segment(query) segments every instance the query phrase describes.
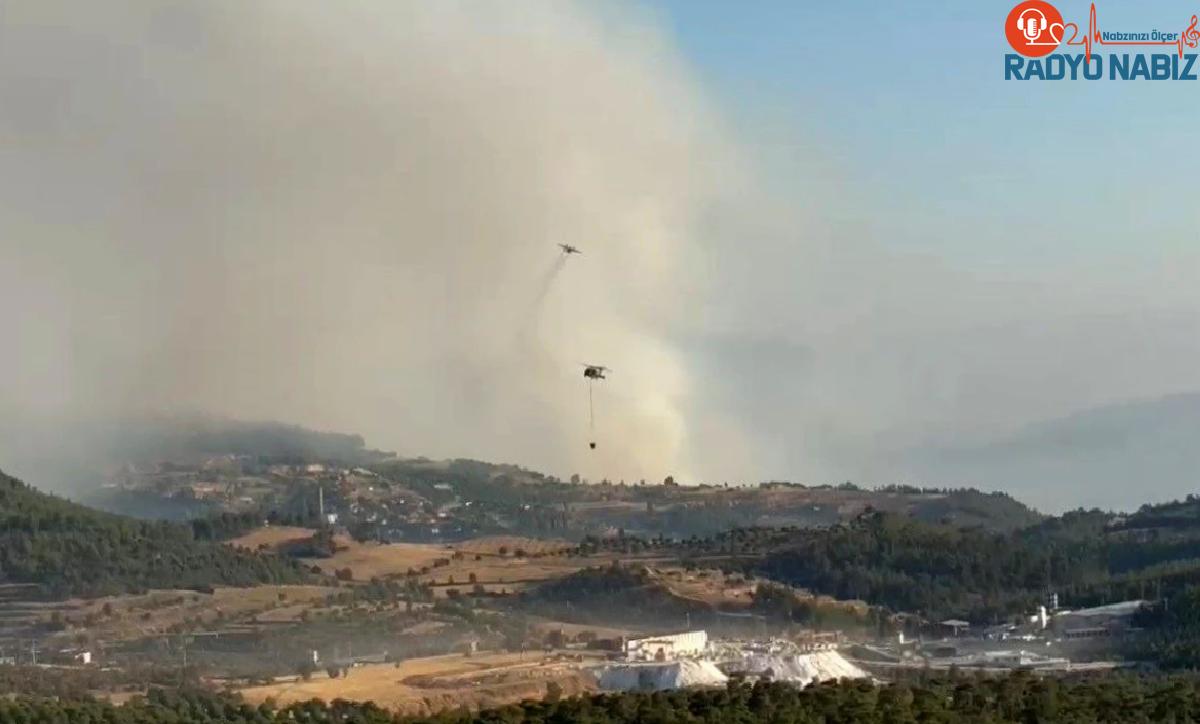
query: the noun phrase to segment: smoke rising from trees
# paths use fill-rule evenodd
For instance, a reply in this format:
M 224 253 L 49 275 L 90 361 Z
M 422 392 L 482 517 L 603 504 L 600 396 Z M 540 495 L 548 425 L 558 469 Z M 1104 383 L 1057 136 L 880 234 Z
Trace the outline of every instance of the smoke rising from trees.
M 674 261 L 713 185 L 692 159 L 722 152 L 707 111 L 668 46 L 646 22 L 627 24 L 566 2 L 511 6 L 468 3 L 122 3 L 96 8 L 54 2 L 7 5 L 0 28 L 0 134 L 4 150 L 0 228 L 0 332 L 12 345 L 0 367 L 0 387 L 9 420 L 97 420 L 185 410 L 362 432 L 371 443 L 409 453 L 511 460 L 560 472 L 648 476 L 679 469 L 686 431 L 680 404 L 690 382 L 663 330 L 686 311 Z M 620 393 L 609 396 L 607 440 L 589 452 L 580 359 L 598 359 L 625 370 Z M 587 248 L 571 274 L 544 276 L 559 239 Z M 521 335 L 532 303 L 541 309 L 534 336 Z
M 0 418 L 0 463 L 83 446 L 76 424 L 188 410 L 361 433 L 370 445 L 414 455 L 477 457 L 588 477 L 700 480 L 958 484 L 1007 489 L 1043 507 L 1141 503 L 1148 493 L 1122 479 L 1099 481 L 1071 465 L 1089 454 L 1076 447 L 1039 465 L 944 464 L 948 446 L 988 450 L 1031 423 L 1106 405 L 1200 389 L 1196 256 L 1187 217 L 1159 219 L 1167 241 L 1145 256 L 1007 254 L 1015 234 L 1027 249 L 1055 249 L 1066 236 L 1083 249 L 1106 230 L 1100 215 L 1025 225 L 1020 189 L 988 203 L 986 219 L 941 206 L 939 188 L 921 189 L 920 212 L 894 218 L 910 170 L 878 157 L 866 171 L 845 158 L 856 139 L 810 130 L 805 106 L 756 123 L 756 109 L 717 104 L 692 74 L 656 16 L 633 6 L 579 3 L 216 2 L 8 3 L 0 13 Z M 598 448 L 587 449 L 587 397 L 579 362 L 611 365 L 614 377 L 597 390 Z M 976 165 L 945 168 L 944 184 L 1005 176 L 1007 155 L 974 153 Z M 1162 497 L 1189 491 L 1195 459 L 1186 455 L 1154 478 Z M 545 271 L 560 240 L 584 249 L 547 282 Z M 1094 208 L 1096 200 L 1064 183 L 1064 208 Z M 897 234 L 928 244 L 912 249 L 888 242 Z M 1012 144 L 1039 128 L 1014 128 Z

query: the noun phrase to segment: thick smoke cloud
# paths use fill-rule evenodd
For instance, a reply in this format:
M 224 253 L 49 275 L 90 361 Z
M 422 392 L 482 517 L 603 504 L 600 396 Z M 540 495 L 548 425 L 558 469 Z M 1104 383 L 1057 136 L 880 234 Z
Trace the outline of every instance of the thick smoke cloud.
M 655 477 L 684 471 L 686 371 L 663 333 L 688 312 L 679 253 L 717 179 L 699 170 L 725 151 L 709 114 L 667 45 L 636 15 L 607 16 L 567 3 L 523 4 L 518 14 L 506 3 L 22 3 L 6 5 L 0 18 L 0 334 L 12 345 L 0 365 L 0 384 L 9 419 L 98 419 L 187 410 L 361 432 L 372 444 L 411 454 L 472 456 L 597 477 Z M 580 362 L 606 363 L 618 372 L 597 394 L 599 448 L 587 450 L 587 400 Z M 578 245 L 586 255 L 559 260 L 557 241 Z
M 904 231 L 961 254 L 904 253 L 891 244 L 893 191 L 908 188 L 907 170 L 884 160 L 863 179 L 788 121 L 763 133 L 731 132 L 725 118 L 741 108 L 715 108 L 656 21 L 633 7 L 560 2 L 323 2 L 65 3 L 32 1 L 0 4 L 0 464 L 35 477 L 40 465 L 105 438 L 94 430 L 127 417 L 192 411 L 362 433 L 370 445 L 414 455 L 477 457 L 589 477 L 701 480 L 967 484 L 1007 489 L 1046 509 L 1098 504 L 1127 507 L 1192 490 L 1197 459 L 1174 441 L 1196 423 L 1177 400 L 1158 411 L 1184 422 L 1119 449 L 1138 451 L 1097 465 L 1087 445 L 1024 454 L 1028 425 L 1090 408 L 1200 389 L 1200 307 L 1194 246 L 1185 240 L 1156 261 L 1004 256 L 1015 234 L 1027 249 L 1105 233 L 1103 214 L 1026 225 L 1020 184 L 987 206 L 987 219 L 945 213 L 936 187 L 923 194 Z M 589 452 L 584 361 L 616 370 L 596 391 L 598 450 Z M 1100 413 L 1106 440 L 1147 430 L 1139 415 Z M 1172 452 L 1148 480 L 1130 481 L 1153 450 Z M 1006 169 L 946 168 L 945 184 Z M 1063 185 L 1064 204 L 1092 210 L 1098 202 Z M 1052 429 L 1060 440 L 1078 440 L 1083 417 Z M 578 245 L 584 256 L 559 258 L 557 242 Z M 1190 235 L 1190 218 L 1160 220 Z

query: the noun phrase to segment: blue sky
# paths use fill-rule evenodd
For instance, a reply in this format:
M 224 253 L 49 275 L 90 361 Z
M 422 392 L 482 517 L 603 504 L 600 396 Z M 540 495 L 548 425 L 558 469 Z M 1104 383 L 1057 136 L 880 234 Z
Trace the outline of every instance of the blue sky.
M 953 471 L 907 462 L 910 455 L 936 460 L 942 449 L 1083 409 L 1197 390 L 1195 338 L 1200 337 L 1200 302 L 1194 293 L 1200 248 L 1191 179 L 1200 162 L 1193 136 L 1200 109 L 1200 82 L 1024 82 L 1004 80 L 1006 2 L 841 3 L 650 0 L 648 4 L 760 175 L 763 188 L 785 207 L 799 208 L 794 233 L 773 243 L 782 250 L 765 256 L 743 232 L 748 282 L 728 299 L 744 298 L 741 321 L 756 325 L 757 332 L 718 338 L 698 354 L 723 383 L 728 407 L 773 450 L 787 450 L 776 464 L 782 475 L 879 480 L 913 479 L 1006 488 L 1048 508 L 1074 503 L 1130 505 L 1148 492 L 1131 492 L 1121 475 L 1069 474 L 975 468 Z M 1098 24 L 1109 31 L 1182 31 L 1200 4 L 1099 2 Z M 1086 26 L 1089 2 L 1059 2 L 1065 20 Z M 1155 496 L 1186 488 L 1188 475 L 1163 474 Z M 790 272 L 772 276 L 762 269 L 779 260 Z M 1090 458 L 1086 451 L 1066 451 L 1073 464 Z
M 1200 159 L 1192 135 L 1200 104 L 1200 82 L 1016 82 L 1003 80 L 1003 56 L 1009 50 L 1001 29 L 1010 4 L 985 2 L 831 3 L 785 2 L 728 3 L 715 0 L 667 0 L 652 3 L 702 81 L 747 144 L 760 147 L 782 180 L 789 173 L 787 148 L 814 149 L 848 174 L 857 190 L 889 221 L 877 228 L 879 241 L 902 249 L 928 251 L 951 258 L 1022 265 L 1111 257 L 1120 263 L 1154 263 L 1161 254 L 1193 248 L 1196 222 L 1188 179 Z M 1181 2 L 1133 3 L 1099 3 L 1100 26 L 1112 30 L 1182 29 L 1200 7 Z M 1060 2 L 1065 19 L 1087 25 L 1088 2 Z

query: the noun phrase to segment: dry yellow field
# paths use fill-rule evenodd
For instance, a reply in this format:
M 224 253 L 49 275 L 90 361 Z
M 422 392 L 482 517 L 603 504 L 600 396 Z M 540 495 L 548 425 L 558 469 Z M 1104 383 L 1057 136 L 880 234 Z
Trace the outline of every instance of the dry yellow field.
M 351 580 L 357 582 L 406 576 L 411 571 L 416 571 L 419 582 L 430 584 L 434 598 L 443 599 L 455 591 L 467 596 L 478 587 L 484 592 L 503 595 L 517 593 L 539 583 L 567 576 L 585 568 L 608 564 L 617 554 L 607 554 L 579 557 L 568 555 L 574 546 L 568 541 L 552 539 L 542 540 L 516 536 L 487 536 L 450 544 L 438 544 L 357 542 L 344 534 L 335 538 L 338 551 L 330 557 L 301 559 L 306 565 L 315 566 L 329 576 L 349 570 Z M 232 545 L 255 549 L 260 546 L 274 547 L 311 537 L 315 531 L 311 529 L 276 526 L 258 529 L 232 541 Z M 260 621 L 294 620 L 295 611 L 276 611 L 259 616 Z M 653 559 L 645 558 L 647 564 L 653 563 Z
M 302 559 L 308 565 L 315 565 L 328 575 L 349 568 L 354 581 L 367 581 L 375 577 L 403 576 L 411 570 L 430 569 L 420 577 L 440 588 L 436 595 L 442 596 L 447 587 L 468 587 L 478 583 L 490 590 L 518 590 L 526 584 L 567 575 L 595 562 L 569 558 L 558 554 L 571 548 L 570 542 L 558 540 L 541 540 L 512 536 L 493 536 L 474 539 L 455 544 L 379 543 L 359 543 L 345 536 L 337 536 L 337 552 L 331 557 Z M 304 528 L 275 526 L 258 529 L 229 542 L 235 546 L 258 550 L 260 546 L 272 548 L 311 537 L 315 531 Z M 516 557 L 517 550 L 525 553 L 527 557 Z M 444 565 L 434 566 L 440 559 Z
M 428 576 L 422 576 L 422 580 L 429 580 L 436 585 L 449 584 L 452 576 L 455 583 L 462 584 L 468 581 L 471 574 L 475 574 L 477 581 L 483 583 L 509 583 L 539 581 L 566 575 L 586 566 L 587 562 L 580 559 L 537 559 L 533 560 L 486 558 L 481 561 L 475 561 L 471 559 L 455 560 L 448 565 L 431 569 Z
M 242 536 L 229 541 L 229 545 L 255 550 L 263 546 L 274 549 L 286 544 L 311 538 L 316 531 L 308 528 L 285 526 L 265 526 L 251 531 Z
M 306 564 L 318 566 L 322 571 L 331 574 L 343 568 L 351 568 L 356 580 L 368 580 L 373 577 L 385 577 L 389 575 L 403 575 L 411 568 L 418 569 L 431 565 L 437 558 L 448 558 L 454 553 L 445 546 L 429 544 L 395 544 L 359 543 L 344 535 L 339 535 L 334 539 L 338 550 L 332 557 L 303 559 Z M 281 526 L 270 526 L 256 529 L 238 538 L 229 541 L 229 545 L 255 550 L 262 546 L 275 549 L 288 544 L 311 538 L 316 531 L 308 528 Z
M 571 549 L 575 546 L 568 541 L 551 539 L 536 539 L 513 536 L 486 536 L 465 541 L 453 545 L 454 549 L 470 555 L 482 555 L 493 556 L 500 555 L 500 548 L 506 548 L 508 556 L 514 556 L 519 549 L 530 555 L 541 555 L 560 552 Z
M 336 588 L 319 586 L 286 586 L 264 585 L 251 588 L 217 588 L 210 594 L 187 590 L 158 590 L 140 595 L 126 595 L 85 600 L 75 599 L 66 602 L 58 610 L 68 627 L 59 636 L 73 636 L 85 624 L 90 635 L 107 640 L 125 640 L 164 633 L 174 626 L 192 622 L 210 625 L 254 615 L 263 615 L 278 610 L 297 610 L 314 605 L 321 605 L 329 595 L 337 592 Z
M 579 663 L 545 660 L 542 653 L 504 653 L 481 654 L 469 657 L 459 654 L 413 659 L 396 664 L 372 664 L 354 668 L 344 677 L 331 679 L 323 672 L 317 672 L 310 681 L 296 680 L 246 688 L 240 691 L 247 701 L 257 704 L 271 697 L 282 705 L 316 698 L 329 701 L 338 698 L 355 701 L 372 701 L 385 708 L 405 714 L 425 714 L 465 706 L 474 710 L 544 697 L 548 682 L 557 682 L 565 696 L 595 691 L 595 683 L 591 676 L 579 670 Z
M 343 541 L 338 539 L 339 550 L 332 556 L 325 558 L 305 559 L 307 563 L 316 565 L 329 574 L 348 567 L 352 572 L 354 580 L 365 581 L 375 577 L 381 578 L 393 575 L 403 575 L 411 568 L 417 570 L 427 566 L 432 566 L 435 560 L 441 558 L 450 558 L 453 552 L 440 545 L 400 543 L 386 544 Z
M 512 555 L 502 556 L 485 552 L 509 544 L 496 541 L 514 541 L 522 539 L 481 539 L 451 546 L 430 544 L 386 544 L 349 542 L 332 557 L 320 559 L 305 559 L 306 563 L 318 565 L 326 574 L 349 568 L 355 581 L 366 581 L 374 577 L 403 576 L 411 569 L 420 572 L 419 579 L 433 585 L 436 596 L 442 597 L 447 588 L 456 588 L 465 591 L 478 583 L 490 591 L 517 591 L 528 585 L 572 574 L 586 567 L 606 564 L 608 557 L 579 558 L 555 555 L 519 558 Z M 544 550 L 561 550 L 552 542 L 546 542 Z
M 680 567 L 656 568 L 657 578 L 676 596 L 687 599 L 725 608 L 747 606 L 753 603 L 756 584 L 747 582 L 739 575 L 727 576 L 717 569 L 702 569 L 694 571 L 688 571 Z

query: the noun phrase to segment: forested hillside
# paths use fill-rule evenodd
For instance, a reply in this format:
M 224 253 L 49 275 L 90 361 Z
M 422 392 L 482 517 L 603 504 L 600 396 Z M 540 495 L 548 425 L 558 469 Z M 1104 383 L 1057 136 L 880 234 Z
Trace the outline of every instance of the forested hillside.
M 1067 606 L 1084 607 L 1128 599 L 1178 595 L 1200 584 L 1200 507 L 1194 501 L 1144 509 L 1127 518 L 1097 511 L 1074 511 L 1018 531 L 1000 532 L 918 520 L 904 515 L 871 511 L 847 523 L 821 528 L 746 528 L 678 542 L 623 537 L 585 540 L 585 549 L 612 549 L 629 555 L 650 545 L 700 564 L 739 570 L 842 599 L 858 599 L 893 610 L 919 614 L 933 620 L 953 616 L 983 623 L 1028 611 L 1053 590 Z
M 228 527 L 237 528 L 237 521 L 223 519 L 199 526 L 141 521 L 96 511 L 40 492 L 0 472 L 0 583 L 38 583 L 49 596 L 110 594 L 156 588 L 201 588 L 216 585 L 242 586 L 263 583 L 293 583 L 308 580 L 309 574 L 292 562 L 276 556 L 235 550 L 212 541 Z
M 839 598 L 861 599 L 896 610 L 919 613 L 934 618 L 953 615 L 983 621 L 1030 608 L 1054 585 L 1078 584 L 1101 580 L 1106 574 L 1103 564 L 1088 546 L 1050 542 L 1031 546 L 1020 535 L 992 533 L 924 523 L 877 513 L 846 525 L 820 531 L 799 531 L 782 536 L 751 568 L 768 577 Z
M 964 616 L 976 621 L 985 621 L 1031 609 L 1049 590 L 1059 593 L 1064 605 L 1080 607 L 1161 594 L 1170 596 L 1200 583 L 1200 561 L 1195 560 L 1195 541 L 1183 536 L 1169 539 L 1158 531 L 1133 536 L 1120 527 L 1104 527 L 1093 514 L 1081 513 L 1066 515 L 1055 523 L 1009 534 L 959 529 L 880 514 L 865 516 L 852 524 L 821 531 L 794 531 L 778 535 L 750 567 L 763 575 L 830 595 L 862 599 L 897 610 L 916 612 L 931 617 Z
M 864 681 L 829 682 L 802 688 L 783 683 L 730 683 L 726 688 L 650 693 L 619 693 L 564 699 L 548 688 L 546 701 L 528 701 L 498 709 L 472 713 L 465 708 L 425 717 L 399 717 L 371 703 L 309 701 L 275 709 L 270 703 L 252 707 L 237 698 L 201 692 L 174 692 L 156 689 L 121 706 L 91 700 L 68 701 L 28 697 L 0 699 L 0 722 L 148 722 L 152 721 L 271 724 L 275 722 L 355 722 L 363 724 L 471 724 L 477 722 L 505 722 L 509 724 L 630 724 L 646 722 L 792 722 L 796 724 L 867 724 L 891 722 L 987 722 L 998 724 L 1037 722 L 1130 724 L 1136 722 L 1193 722 L 1200 716 L 1200 694 L 1195 677 L 1155 677 L 1111 676 L 1057 680 L 1020 673 L 998 678 L 947 677 L 880 685 Z
M 561 617 L 567 620 L 589 620 L 630 624 L 671 626 L 691 614 L 699 616 L 712 609 L 703 603 L 675 596 L 642 568 L 616 565 L 585 569 L 571 575 L 549 581 L 537 587 L 523 597 L 521 604 L 525 609 L 551 618 Z

